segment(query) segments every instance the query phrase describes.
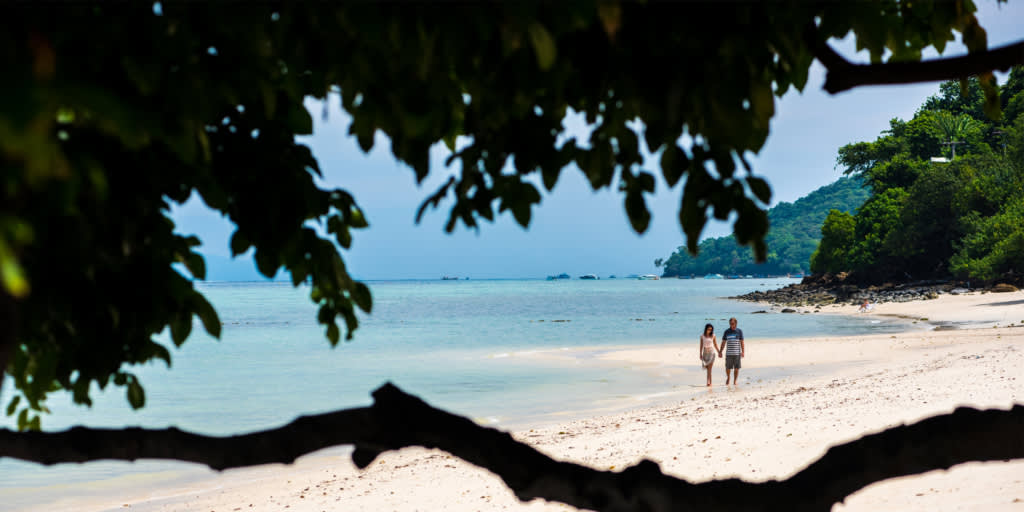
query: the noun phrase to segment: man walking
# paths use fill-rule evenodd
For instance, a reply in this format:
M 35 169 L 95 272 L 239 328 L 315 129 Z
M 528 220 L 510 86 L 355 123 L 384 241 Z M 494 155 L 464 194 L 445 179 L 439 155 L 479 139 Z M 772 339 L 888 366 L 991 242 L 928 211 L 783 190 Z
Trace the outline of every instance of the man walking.
M 737 321 L 735 317 L 729 318 L 729 328 L 723 333 L 722 338 L 725 350 L 725 355 L 726 385 L 730 383 L 729 371 L 733 370 L 732 379 L 733 385 L 738 384 L 738 371 L 741 367 L 741 358 L 745 356 L 745 351 L 744 338 L 742 330 L 737 328 Z M 719 358 L 723 354 L 719 350 Z

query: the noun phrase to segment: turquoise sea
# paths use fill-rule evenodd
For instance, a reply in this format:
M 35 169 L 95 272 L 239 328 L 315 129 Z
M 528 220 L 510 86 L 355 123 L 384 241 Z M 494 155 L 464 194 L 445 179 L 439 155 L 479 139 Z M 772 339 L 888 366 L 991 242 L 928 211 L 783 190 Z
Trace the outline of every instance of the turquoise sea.
M 372 315 L 364 315 L 353 340 L 331 349 L 315 319 L 316 308 L 308 299 L 308 289 L 284 283 L 202 283 L 197 285 L 215 306 L 224 325 L 221 341 L 206 336 L 197 320 L 192 337 L 174 354 L 171 372 L 161 363 L 136 369 L 146 389 L 146 408 L 132 412 L 120 391 L 96 393 L 92 410 L 74 406 L 62 395 L 51 400 L 53 414 L 43 418 L 45 430 L 61 430 L 77 424 L 99 427 L 143 426 L 157 428 L 172 426 L 220 436 L 279 426 L 301 415 L 371 404 L 370 392 L 388 380 L 441 408 L 507 429 L 555 421 L 566 416 L 638 404 L 671 390 L 698 393 L 704 378 L 694 357 L 691 373 L 665 373 L 596 361 L 593 357 L 613 347 L 675 343 L 691 351 L 704 324 L 711 321 L 721 333 L 729 316 L 737 316 L 748 340 L 906 331 L 906 324 L 832 315 L 750 314 L 762 307 L 724 298 L 752 291 L 777 288 L 796 281 L 791 279 L 687 280 L 550 280 L 369 281 L 375 302 Z M 209 470 L 190 464 L 153 461 L 67 464 L 48 467 L 0 458 L 0 502 L 15 509 L 58 496 L 118 492 L 118 483 L 147 485 Z M 746 377 L 769 380 L 786 377 L 784 368 L 745 372 Z M 2 404 L 9 402 L 12 387 L 8 380 L 3 389 Z M 13 418 L 4 418 L 4 427 L 13 428 Z M 559 353 L 560 357 L 535 357 L 548 352 Z

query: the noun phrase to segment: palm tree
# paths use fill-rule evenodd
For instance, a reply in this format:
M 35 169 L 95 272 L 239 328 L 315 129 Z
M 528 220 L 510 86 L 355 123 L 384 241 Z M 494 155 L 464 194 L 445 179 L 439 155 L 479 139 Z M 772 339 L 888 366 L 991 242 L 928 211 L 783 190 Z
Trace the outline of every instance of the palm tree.
M 933 126 L 940 136 L 945 141 L 941 144 L 951 146 L 951 159 L 955 159 L 956 156 L 955 152 L 956 144 L 964 144 L 963 137 L 969 132 L 980 127 L 981 123 L 966 114 L 961 114 L 956 116 L 946 111 L 936 112 L 932 119 Z

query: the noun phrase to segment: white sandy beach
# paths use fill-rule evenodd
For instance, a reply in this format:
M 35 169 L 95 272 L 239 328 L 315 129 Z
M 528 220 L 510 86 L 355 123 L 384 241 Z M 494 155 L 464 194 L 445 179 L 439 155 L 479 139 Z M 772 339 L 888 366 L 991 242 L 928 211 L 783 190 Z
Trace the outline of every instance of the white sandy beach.
M 620 469 L 646 458 L 657 461 L 665 472 L 695 482 L 732 476 L 751 481 L 786 478 L 823 454 L 827 447 L 893 426 L 952 411 L 955 407 L 1008 408 L 1024 398 L 1024 292 L 942 295 L 936 300 L 878 304 L 870 315 L 897 315 L 921 328 L 907 334 L 762 341 L 747 331 L 747 352 L 738 386 L 725 387 L 722 360 L 715 362 L 714 387 L 683 399 L 664 396 L 662 405 L 517 431 L 517 438 L 556 458 L 604 469 Z M 290 466 L 277 465 L 230 471 L 177 488 L 157 488 L 134 495 L 47 505 L 46 510 L 214 511 L 267 511 L 394 510 L 398 511 L 571 510 L 567 505 L 537 501 L 521 504 L 494 475 L 440 452 L 408 448 L 383 455 L 365 471 L 356 470 L 346 455 L 313 454 Z M 834 510 L 1024 510 L 1024 462 L 966 464 L 953 469 L 879 483 L 855 494 Z M 696 365 L 695 346 L 632 348 L 604 351 L 600 357 L 653 370 Z M 762 368 L 793 368 L 793 376 L 773 383 L 749 378 Z M 797 308 L 807 314 L 857 314 L 857 306 Z M 955 330 L 932 330 L 936 324 L 955 326 Z

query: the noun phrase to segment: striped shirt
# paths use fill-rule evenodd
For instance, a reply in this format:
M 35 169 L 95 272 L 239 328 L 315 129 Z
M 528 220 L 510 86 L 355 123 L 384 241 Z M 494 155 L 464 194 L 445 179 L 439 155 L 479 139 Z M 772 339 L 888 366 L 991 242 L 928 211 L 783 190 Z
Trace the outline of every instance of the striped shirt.
M 742 329 L 736 329 L 728 328 L 723 334 L 723 341 L 726 346 L 726 355 L 741 355 L 741 341 L 744 340 Z

